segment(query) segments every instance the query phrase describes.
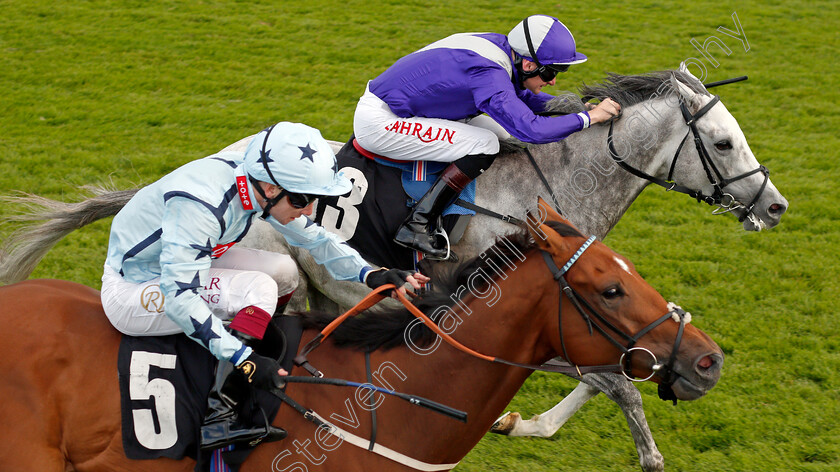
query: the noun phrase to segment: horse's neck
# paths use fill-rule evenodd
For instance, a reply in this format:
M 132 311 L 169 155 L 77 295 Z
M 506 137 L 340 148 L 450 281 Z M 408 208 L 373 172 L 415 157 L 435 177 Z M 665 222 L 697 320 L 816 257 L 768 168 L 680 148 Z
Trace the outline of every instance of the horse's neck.
M 433 398 L 469 413 L 469 422 L 464 425 L 455 423 L 450 419 L 434 415 L 426 415 L 423 432 L 426 450 L 418 451 L 420 456 L 433 455 L 433 451 L 451 454 L 445 461 L 458 461 L 481 439 L 530 374 L 528 370 L 504 366 L 474 357 L 442 343 L 431 353 L 422 356 L 406 348 L 393 359 L 394 364 L 405 368 L 406 381 L 401 388 L 429 398 Z M 468 294 L 463 300 L 470 310 L 463 310 L 460 303 L 453 304 L 453 309 L 437 319 L 441 326 L 451 331 L 451 336 L 465 346 L 482 354 L 521 363 L 540 363 L 556 355 L 545 334 L 547 319 L 556 316 L 556 293 L 549 297 L 553 281 L 549 277 L 541 258 L 534 256 L 524 261 L 516 260 L 510 261 L 517 267 L 516 271 L 508 274 L 508 280 L 495 280 L 480 299 Z M 547 282 L 530 284 L 522 283 L 522 275 L 536 273 L 541 275 L 544 270 Z M 404 429 L 404 421 L 397 419 L 396 427 Z M 453 322 L 459 320 L 464 321 L 455 328 Z M 385 425 L 379 429 L 385 434 Z
M 529 150 L 555 192 L 561 210 L 582 232 L 602 238 L 611 230 L 648 183 L 620 168 L 610 156 L 607 137 L 609 125 L 597 125 L 555 143 L 533 146 Z M 674 134 L 667 123 L 676 118 L 676 113 L 658 99 L 650 102 L 627 108 L 621 120 L 616 122 L 613 137 L 617 149 L 632 166 L 658 177 L 666 176 L 671 149 L 676 146 Z M 520 216 L 527 210 L 535 211 L 538 194 L 551 204 L 548 193 L 523 151 L 512 155 L 502 156 L 478 181 L 478 204 L 500 212 Z M 505 224 L 497 222 L 483 224 L 498 227 Z

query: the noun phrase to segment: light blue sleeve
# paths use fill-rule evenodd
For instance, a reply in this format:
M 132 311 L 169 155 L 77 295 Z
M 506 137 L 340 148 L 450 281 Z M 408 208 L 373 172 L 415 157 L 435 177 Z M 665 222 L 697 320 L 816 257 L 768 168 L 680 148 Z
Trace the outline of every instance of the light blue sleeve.
M 177 324 L 192 339 L 206 347 L 216 358 L 238 364 L 251 354 L 252 350 L 225 330 L 221 320 L 213 315 L 201 295 L 208 281 L 212 249 L 217 243 L 221 232 L 218 220 L 206 207 L 191 196 L 175 196 L 166 200 L 162 223 L 160 264 L 161 268 L 160 287 L 165 299 L 164 304 L 165 314 Z
M 360 256 L 358 252 L 342 241 L 334 234 L 329 232 L 304 215 L 285 225 L 281 224 L 272 217 L 266 219 L 272 226 L 284 235 L 289 243 L 297 247 L 302 247 L 311 253 L 316 262 L 324 266 L 336 280 L 349 280 L 364 281 L 365 274 L 371 269 L 370 265 Z

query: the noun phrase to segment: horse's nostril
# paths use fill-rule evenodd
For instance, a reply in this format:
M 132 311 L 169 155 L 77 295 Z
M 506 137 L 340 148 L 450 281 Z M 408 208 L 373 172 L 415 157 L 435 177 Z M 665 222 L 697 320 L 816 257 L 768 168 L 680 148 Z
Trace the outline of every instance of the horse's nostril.
M 697 364 L 698 368 L 705 369 L 703 370 L 708 369 L 714 365 L 715 363 L 714 358 L 713 360 L 711 356 L 705 356 L 699 360 Z
M 778 214 L 780 215 L 785 212 L 786 208 L 783 204 L 774 203 L 769 207 L 768 212 L 773 215 Z

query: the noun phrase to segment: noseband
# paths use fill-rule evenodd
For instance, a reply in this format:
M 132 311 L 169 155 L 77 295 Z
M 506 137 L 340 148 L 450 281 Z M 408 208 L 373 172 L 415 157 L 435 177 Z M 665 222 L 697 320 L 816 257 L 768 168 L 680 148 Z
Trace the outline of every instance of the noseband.
M 765 166 L 761 165 L 757 168 L 729 179 L 724 178 L 715 165 L 703 143 L 696 125 L 696 121 L 708 112 L 719 100 L 719 96 L 715 95 L 710 101 L 695 114 L 691 114 L 683 100 L 680 101 L 680 109 L 686 124 L 689 129 L 680 144 L 672 160 L 667 180 L 664 180 L 650 175 L 625 163 L 615 150 L 613 143 L 613 129 L 614 119 L 610 124 L 608 136 L 608 146 L 611 157 L 624 169 L 636 176 L 644 179 L 663 187 L 668 191 L 673 190 L 690 196 L 700 202 L 719 206 L 713 213 L 716 214 L 729 212 L 745 207 L 745 213 L 739 218 L 739 222 L 746 220 L 752 212 L 756 203 L 765 190 L 769 177 L 769 171 Z M 689 135 L 693 133 L 695 146 L 709 182 L 713 188 L 712 195 L 704 195 L 701 191 L 692 189 L 676 184 L 672 179 L 676 163 L 681 150 Z M 759 190 L 748 205 L 744 205 L 736 200 L 732 195 L 722 190 L 728 185 L 759 172 L 764 175 L 764 180 Z
M 586 322 L 591 336 L 593 332 L 593 327 L 622 352 L 619 363 L 622 368 L 621 373 L 630 381 L 645 381 L 658 374 L 661 380 L 659 394 L 662 399 L 677 401 L 670 386 L 678 379 L 673 369 L 686 324 L 692 319 L 689 314 L 673 303 L 668 303 L 669 311 L 633 335 L 627 334 L 610 322 L 567 283 L 565 274 L 584 252 L 595 240 L 595 236 L 591 236 L 582 245 L 560 269 L 549 253 L 542 250 L 543 259 L 560 287 L 560 302 L 558 306 L 558 324 L 562 351 L 564 359 L 571 364 L 575 365 L 567 353 L 562 328 L 562 297 L 566 295 Z M 660 364 L 653 352 L 641 347 L 633 347 L 645 335 L 668 319 L 672 319 L 680 323 L 671 354 L 666 364 Z M 652 374 L 644 379 L 634 379 L 631 374 L 631 357 L 633 351 L 644 351 L 653 358 Z M 589 371 L 588 367 L 576 367 L 579 374 Z M 623 342 L 616 339 L 610 332 L 621 338 Z M 593 323 L 592 317 L 596 319 L 598 323 Z

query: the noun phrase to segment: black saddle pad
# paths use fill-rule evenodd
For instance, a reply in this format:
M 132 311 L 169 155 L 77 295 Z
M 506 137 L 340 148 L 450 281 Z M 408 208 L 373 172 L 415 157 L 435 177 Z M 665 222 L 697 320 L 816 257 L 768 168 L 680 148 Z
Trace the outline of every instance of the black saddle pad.
M 154 459 L 162 457 L 177 459 L 188 457 L 199 460 L 196 470 L 205 470 L 207 457 L 199 455 L 199 432 L 205 413 L 208 394 L 213 385 L 216 360 L 206 349 L 183 334 L 176 335 L 140 337 L 122 336 L 118 357 L 118 370 L 121 399 L 123 447 L 129 459 Z M 295 316 L 281 316 L 269 325 L 258 353 L 280 359 L 286 371 L 291 371 L 293 359 L 299 345 L 302 332 L 299 318 Z M 282 402 L 277 397 L 261 390 L 252 390 L 250 398 L 240 399 L 241 413 L 254 424 L 264 424 L 265 418 L 274 418 Z
M 398 168 L 382 165 L 361 155 L 353 146 L 351 138 L 336 155 L 339 167 L 356 186 L 362 185 L 365 189 L 361 202 L 352 200 L 356 192 L 351 193 L 350 198 L 342 196 L 320 198 L 316 208 L 315 221 L 321 226 L 344 237 L 349 245 L 358 251 L 364 259 L 380 266 L 410 270 L 416 270 L 415 251 L 405 248 L 394 243 L 393 238 L 399 226 L 409 214 L 414 201 L 406 194 L 401 180 L 402 170 Z M 448 233 L 455 225 L 460 215 L 448 215 L 443 218 L 443 227 Z M 348 171 L 348 167 L 356 170 Z
M 204 416 L 208 392 L 212 386 L 214 369 L 216 361 L 205 348 L 181 334 L 177 335 L 153 337 L 137 337 L 123 336 L 118 354 L 118 367 L 121 398 L 123 446 L 128 459 L 152 459 L 163 457 L 178 459 L 188 456 L 195 458 L 198 444 L 198 432 Z

